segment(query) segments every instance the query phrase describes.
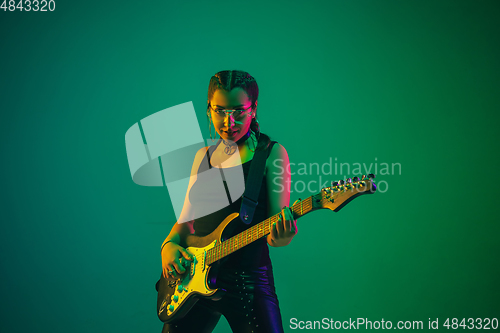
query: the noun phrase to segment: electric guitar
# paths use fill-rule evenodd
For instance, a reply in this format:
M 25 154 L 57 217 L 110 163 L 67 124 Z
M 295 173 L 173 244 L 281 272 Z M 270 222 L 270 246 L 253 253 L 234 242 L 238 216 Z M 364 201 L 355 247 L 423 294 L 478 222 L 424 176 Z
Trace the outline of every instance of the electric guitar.
M 231 222 L 242 223 L 238 217 L 240 213 L 232 213 L 226 217 L 222 223 L 210 234 L 203 237 L 188 235 L 184 245 L 189 252 L 194 255 L 193 261 L 181 259 L 186 268 L 186 272 L 176 278 L 166 278 L 162 275 L 158 283 L 157 314 L 160 320 L 166 323 L 174 322 L 184 316 L 200 298 L 208 298 L 214 300 L 220 299 L 223 293 L 220 289 L 215 288 L 217 269 L 222 259 L 241 248 L 269 234 L 273 223 L 277 222 L 279 213 L 253 226 L 238 234 L 226 239 L 224 231 L 230 229 Z M 329 209 L 336 212 L 357 196 L 365 194 L 372 194 L 377 190 L 373 181 L 374 175 L 370 173 L 367 177 L 363 175 L 361 179 L 356 178 L 332 182 L 330 187 L 323 188 L 320 192 L 305 199 L 294 203 L 290 208 L 295 220 L 313 211 L 320 209 Z

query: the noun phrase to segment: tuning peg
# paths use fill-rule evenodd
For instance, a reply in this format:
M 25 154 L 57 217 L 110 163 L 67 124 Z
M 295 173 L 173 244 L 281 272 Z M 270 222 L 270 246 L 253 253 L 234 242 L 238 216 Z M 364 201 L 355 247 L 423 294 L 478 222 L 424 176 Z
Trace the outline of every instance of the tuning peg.
M 335 187 L 338 186 L 338 182 L 334 181 L 331 182 L 331 187 Z
M 344 180 L 339 180 L 338 183 L 340 186 L 344 185 Z
M 359 178 L 358 177 L 354 177 L 352 180 L 354 181 L 352 182 L 358 182 L 359 180 Z
M 345 181 L 348 183 L 352 183 L 352 179 L 350 178 L 349 178 Z
M 372 179 L 376 178 L 375 177 L 375 175 L 373 174 L 369 174 L 368 177 Z

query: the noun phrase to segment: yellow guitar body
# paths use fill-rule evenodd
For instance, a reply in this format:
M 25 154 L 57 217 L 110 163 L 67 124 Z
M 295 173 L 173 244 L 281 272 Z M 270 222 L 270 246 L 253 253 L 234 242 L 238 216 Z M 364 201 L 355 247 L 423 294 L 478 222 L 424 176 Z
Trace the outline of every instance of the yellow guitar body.
M 185 273 L 176 279 L 161 277 L 159 282 L 157 304 L 158 317 L 164 322 L 168 323 L 181 318 L 189 311 L 200 298 L 209 298 L 215 300 L 220 298 L 217 288 L 210 288 L 209 273 L 212 267 L 206 263 L 206 255 L 209 250 L 222 241 L 222 234 L 227 225 L 237 217 L 240 213 L 233 213 L 226 217 L 219 227 L 210 234 L 204 237 L 200 237 L 193 235 L 189 235 L 186 240 L 187 250 L 195 257 L 192 262 L 181 259 L 181 263 L 187 265 Z

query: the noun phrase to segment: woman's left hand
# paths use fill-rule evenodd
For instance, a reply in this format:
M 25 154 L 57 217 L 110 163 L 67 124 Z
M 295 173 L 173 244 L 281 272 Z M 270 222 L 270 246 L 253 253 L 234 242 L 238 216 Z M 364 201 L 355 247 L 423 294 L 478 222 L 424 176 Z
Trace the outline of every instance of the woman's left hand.
M 284 207 L 280 213 L 279 216 L 278 222 L 273 224 L 271 227 L 271 232 L 268 236 L 267 240 L 269 245 L 275 247 L 279 247 L 288 245 L 296 234 L 298 230 L 296 224 L 296 220 L 293 219 L 293 215 L 289 207 Z

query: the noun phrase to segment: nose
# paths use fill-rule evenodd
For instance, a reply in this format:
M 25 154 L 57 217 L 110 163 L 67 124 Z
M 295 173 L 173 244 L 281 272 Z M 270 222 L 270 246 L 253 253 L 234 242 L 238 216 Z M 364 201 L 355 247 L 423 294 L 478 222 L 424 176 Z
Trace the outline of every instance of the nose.
M 235 120 L 232 114 L 232 113 L 230 114 L 226 114 L 224 118 L 224 125 L 229 128 L 230 128 L 235 124 Z

